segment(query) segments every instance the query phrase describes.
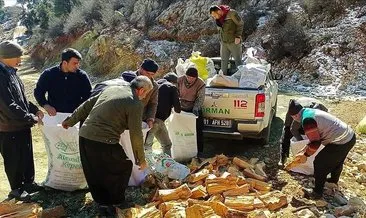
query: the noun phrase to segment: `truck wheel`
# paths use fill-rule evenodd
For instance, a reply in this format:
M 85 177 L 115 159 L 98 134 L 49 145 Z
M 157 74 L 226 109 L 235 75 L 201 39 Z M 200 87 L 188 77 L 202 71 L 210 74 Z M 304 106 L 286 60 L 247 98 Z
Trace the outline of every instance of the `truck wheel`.
M 273 115 L 271 120 L 270 118 L 269 121 L 268 125 L 262 132 L 262 137 L 260 139 L 260 143 L 261 145 L 265 145 L 269 144 L 271 126 L 272 120 L 274 116 Z
M 276 102 L 274 106 L 273 108 L 272 106 L 273 112 L 273 118 L 277 117 L 276 116 L 277 110 L 277 100 L 276 98 Z

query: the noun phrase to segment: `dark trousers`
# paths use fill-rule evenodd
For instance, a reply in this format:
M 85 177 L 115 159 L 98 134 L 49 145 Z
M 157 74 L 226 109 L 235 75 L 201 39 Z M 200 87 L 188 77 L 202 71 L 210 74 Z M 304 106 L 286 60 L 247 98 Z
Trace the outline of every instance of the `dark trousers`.
M 120 204 L 125 201 L 125 190 L 128 184 L 132 169 L 132 161 L 128 160 L 126 155 L 121 145 L 117 144 L 108 144 L 95 141 L 80 137 L 79 139 L 80 155 L 84 173 L 91 193 L 95 202 L 96 202 L 102 205 L 111 205 Z
M 0 152 L 4 160 L 4 165 L 5 171 L 7 176 L 12 190 L 22 188 L 23 184 L 30 183 L 34 183 L 34 176 L 35 172 L 34 170 L 33 151 L 31 131 L 30 129 L 23 130 L 14 132 L 0 132 Z
M 344 144 L 328 144 L 319 152 L 315 158 L 314 163 L 314 168 L 315 186 L 314 191 L 320 194 L 324 193 L 323 192 L 324 185 L 326 181 L 327 176 L 330 172 L 331 176 L 329 182 L 336 183 L 338 182 L 342 171 L 344 162 L 349 152 L 356 143 L 356 135 L 354 135 L 352 139 L 348 142 Z
M 199 110 L 199 115 L 197 119 L 196 120 L 196 126 L 197 142 L 197 146 L 198 152 L 203 152 L 204 143 L 203 132 L 204 126 L 204 122 L 202 110 Z

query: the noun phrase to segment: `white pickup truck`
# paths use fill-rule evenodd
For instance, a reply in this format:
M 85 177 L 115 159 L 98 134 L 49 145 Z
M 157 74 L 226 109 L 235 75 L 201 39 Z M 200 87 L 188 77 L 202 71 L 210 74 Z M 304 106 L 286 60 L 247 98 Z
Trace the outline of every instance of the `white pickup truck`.
M 282 79 L 282 75 L 273 75 L 271 71 L 267 74 L 264 86 L 257 88 L 239 88 L 217 87 L 206 87 L 205 99 L 203 108 L 204 124 L 204 132 L 205 136 L 212 137 L 242 139 L 243 137 L 248 138 L 256 138 L 261 140 L 261 144 L 268 144 L 272 119 L 276 116 L 277 103 L 278 85 L 276 80 Z M 228 74 L 235 72 L 235 63 L 230 60 Z M 220 58 L 213 58 L 216 70 L 220 63 Z

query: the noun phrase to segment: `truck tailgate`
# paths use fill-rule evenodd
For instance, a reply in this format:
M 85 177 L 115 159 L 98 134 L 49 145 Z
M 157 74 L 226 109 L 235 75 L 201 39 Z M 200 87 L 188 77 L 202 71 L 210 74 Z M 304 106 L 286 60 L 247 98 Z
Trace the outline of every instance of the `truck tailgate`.
M 260 92 L 256 89 L 222 88 L 218 88 L 206 87 L 205 101 L 203 107 L 203 116 L 206 118 L 210 118 L 226 120 L 255 120 L 255 107 L 256 95 Z

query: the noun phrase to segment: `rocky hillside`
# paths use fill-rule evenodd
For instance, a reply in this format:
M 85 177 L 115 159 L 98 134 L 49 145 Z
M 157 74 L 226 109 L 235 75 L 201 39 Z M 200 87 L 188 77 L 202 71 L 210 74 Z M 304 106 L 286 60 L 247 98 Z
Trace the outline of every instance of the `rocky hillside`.
M 342 1 L 328 0 L 321 3 L 314 0 L 283 1 L 255 0 L 238 1 L 232 0 L 223 1 L 193 0 L 182 1 L 150 0 L 111 0 L 106 3 L 96 0 L 88 0 L 73 8 L 66 19 L 56 24 L 50 23 L 47 28 L 40 31 L 34 31 L 29 45 L 34 62 L 43 69 L 58 62 L 60 51 L 66 47 L 74 47 L 82 52 L 84 59 L 83 67 L 97 78 L 114 77 L 124 70 L 136 69 L 143 58 L 150 57 L 157 60 L 161 66 L 160 75 L 174 69 L 178 57 L 188 58 L 192 51 L 201 51 L 204 56 L 219 56 L 219 41 L 215 25 L 208 12 L 210 5 L 224 3 L 239 11 L 245 21 L 245 26 L 243 47 L 264 46 L 273 65 L 274 72 L 283 74 L 286 78 L 279 83 L 284 90 L 305 92 L 311 95 L 335 97 L 355 95 L 366 96 L 365 64 L 366 7 L 363 0 Z M 109 4 L 114 6 L 105 8 Z M 328 7 L 334 3 L 334 7 Z

